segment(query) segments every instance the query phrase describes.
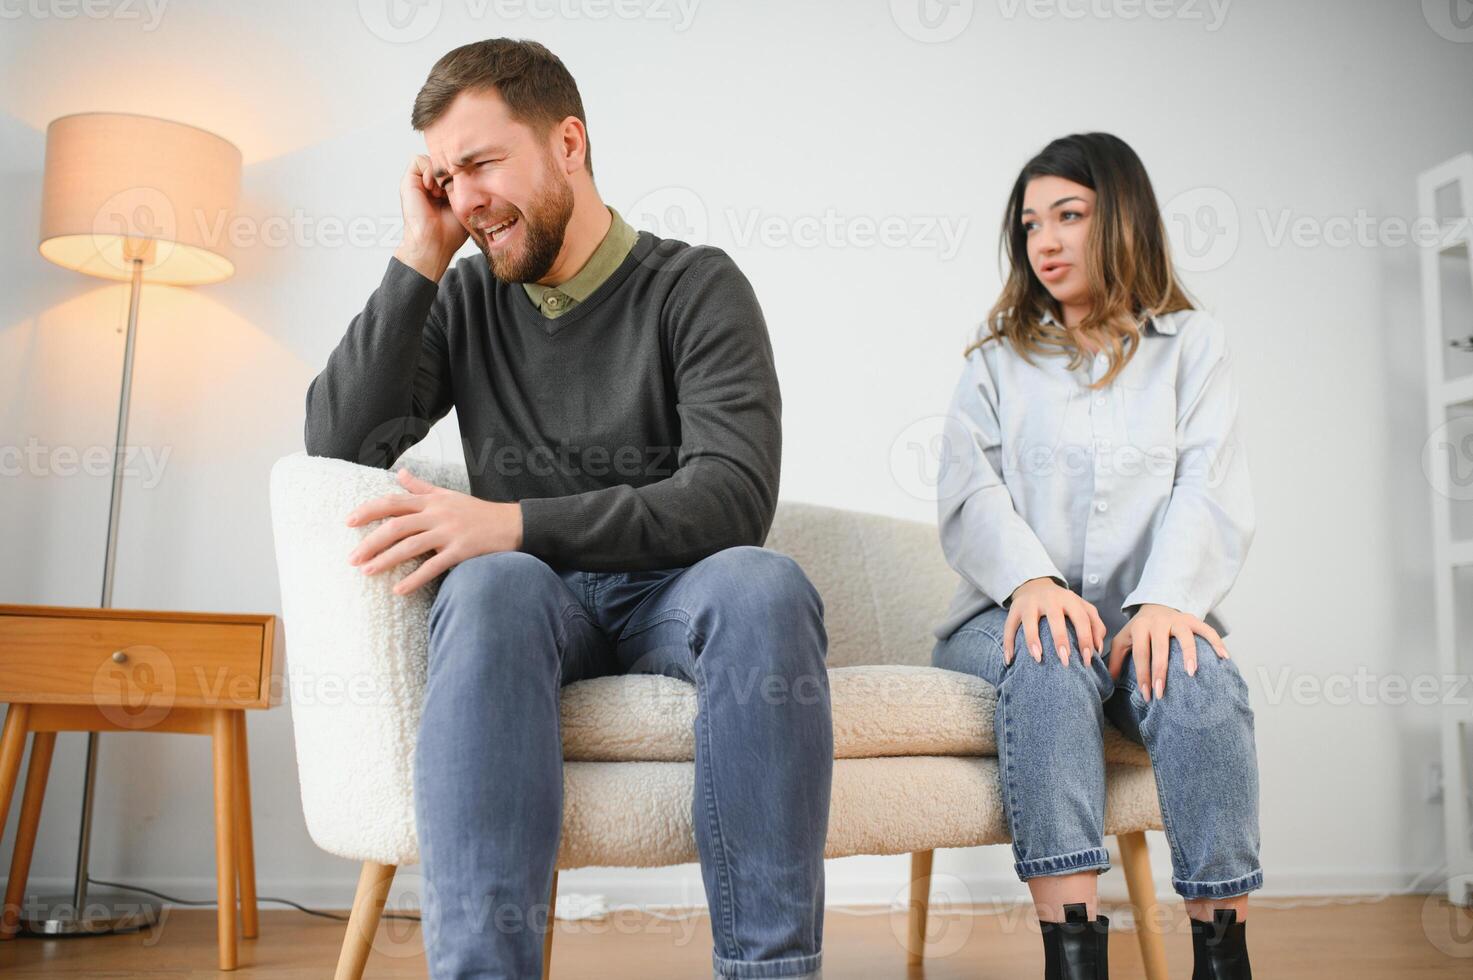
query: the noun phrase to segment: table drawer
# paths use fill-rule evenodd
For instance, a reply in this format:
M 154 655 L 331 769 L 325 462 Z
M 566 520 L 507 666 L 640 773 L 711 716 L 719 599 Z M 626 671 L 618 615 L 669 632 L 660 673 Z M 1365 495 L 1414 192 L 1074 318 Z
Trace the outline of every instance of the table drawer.
M 11 615 L 0 616 L 0 702 L 118 705 L 133 710 L 144 708 L 167 711 L 169 706 L 262 706 L 268 692 L 263 689 L 264 630 L 260 625 L 232 623 Z

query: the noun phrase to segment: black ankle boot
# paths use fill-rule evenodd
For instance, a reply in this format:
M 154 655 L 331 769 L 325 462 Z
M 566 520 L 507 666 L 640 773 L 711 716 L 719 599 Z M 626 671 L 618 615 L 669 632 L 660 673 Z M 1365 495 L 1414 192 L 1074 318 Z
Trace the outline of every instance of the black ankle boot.
M 1194 960 L 1193 980 L 1252 980 L 1246 942 L 1246 923 L 1238 922 L 1235 909 L 1215 909 L 1212 923 L 1191 919 Z
M 1109 980 L 1107 946 L 1109 919 L 1099 915 L 1092 924 L 1087 918 L 1086 905 L 1081 902 L 1064 905 L 1065 922 L 1041 922 L 1045 956 L 1045 980 Z

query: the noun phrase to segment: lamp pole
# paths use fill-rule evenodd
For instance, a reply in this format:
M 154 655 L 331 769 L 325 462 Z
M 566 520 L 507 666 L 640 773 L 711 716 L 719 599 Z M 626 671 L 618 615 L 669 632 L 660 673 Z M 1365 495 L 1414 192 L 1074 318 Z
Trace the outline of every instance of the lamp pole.
M 64 897 L 42 898 L 37 915 L 22 914 L 22 925 L 27 931 L 49 935 L 92 934 L 96 935 L 132 931 L 153 925 L 160 917 L 160 903 L 144 896 L 127 897 L 114 893 L 97 893 L 89 906 L 88 897 L 90 845 L 100 733 L 88 731 L 75 880 L 70 904 Z M 113 465 L 104 577 L 101 596 L 101 608 L 111 608 L 125 450 L 139 306 L 145 261 L 151 257 L 154 242 L 129 238 L 124 248 L 131 265 L 131 286 Z

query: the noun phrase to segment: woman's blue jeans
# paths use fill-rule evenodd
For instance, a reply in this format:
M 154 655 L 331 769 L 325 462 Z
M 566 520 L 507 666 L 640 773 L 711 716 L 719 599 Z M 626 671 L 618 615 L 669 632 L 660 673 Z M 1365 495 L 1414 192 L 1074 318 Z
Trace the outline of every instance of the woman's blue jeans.
M 1146 748 L 1152 762 L 1173 869 L 1173 888 L 1186 899 L 1224 898 L 1262 887 L 1259 859 L 1258 784 L 1253 718 L 1247 686 L 1232 660 L 1221 660 L 1206 641 L 1197 636 L 1197 672 L 1187 675 L 1179 642 L 1172 638 L 1164 697 L 1146 702 L 1139 693 L 1129 655 L 1118 682 L 1112 682 L 1105 658 L 1096 656 L 1086 668 L 1071 624 L 1069 666 L 1059 662 L 1046 619 L 1039 622 L 1042 664 L 1031 659 L 1021 627 L 1012 664 L 1004 664 L 1002 642 L 1007 610 L 992 606 L 933 647 L 932 665 L 979 676 L 997 688 L 995 728 L 1002 796 L 1013 841 L 1016 871 L 1020 879 L 1109 868 L 1108 852 L 1103 847 L 1105 788 L 1102 736 L 1105 719 Z
M 426 888 L 422 920 L 429 971 L 434 980 L 534 980 L 539 977 L 563 803 L 560 688 L 576 680 L 619 673 L 655 673 L 686 679 L 696 687 L 693 823 L 713 932 L 713 969 L 717 978 L 819 977 L 824 899 L 823 855 L 829 815 L 833 746 L 822 600 L 797 563 L 785 555 L 752 546 L 722 550 L 686 568 L 609 574 L 557 569 L 524 552 L 493 553 L 465 560 L 448 571 L 430 610 L 427 688 L 415 757 L 414 785 L 418 836 Z M 630 821 L 650 817 L 631 806 Z

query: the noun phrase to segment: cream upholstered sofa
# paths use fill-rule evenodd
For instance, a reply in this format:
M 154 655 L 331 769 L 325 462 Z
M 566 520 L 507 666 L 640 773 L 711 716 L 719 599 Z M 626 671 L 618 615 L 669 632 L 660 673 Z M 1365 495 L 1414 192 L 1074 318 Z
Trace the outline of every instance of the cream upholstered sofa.
M 978 677 L 930 667 L 931 626 L 940 619 L 957 580 L 940 552 L 935 528 L 925 524 L 800 503 L 781 502 L 766 545 L 799 561 L 825 601 L 835 754 L 826 857 L 912 853 L 908 954 L 913 964 L 922 958 L 933 849 L 1004 843 L 1010 839 L 1000 797 L 993 723 L 995 691 Z M 345 558 L 371 527 L 348 528 L 343 519 L 357 504 L 401 490 L 391 471 L 298 452 L 277 460 L 270 475 L 270 500 L 287 648 L 287 676 L 307 830 L 320 848 L 364 864 L 336 976 L 359 978 L 396 866 L 418 863 L 411 769 L 425 683 L 428 611 L 440 579 L 406 597 L 390 589 L 419 563 L 405 563 L 385 575 L 363 576 Z M 623 675 L 585 680 L 563 687 L 564 813 L 557 868 L 666 866 L 697 860 L 692 822 L 695 692 L 690 683 L 661 675 Z M 1148 922 L 1155 901 L 1143 831 L 1162 827 L 1154 778 L 1143 750 L 1110 728 L 1105 743 L 1108 776 L 1106 832 L 1117 836 L 1138 923 Z M 465 466 L 405 456 L 397 462 L 433 484 L 469 492 Z M 1160 934 L 1138 929 L 1148 976 L 1165 978 Z

